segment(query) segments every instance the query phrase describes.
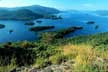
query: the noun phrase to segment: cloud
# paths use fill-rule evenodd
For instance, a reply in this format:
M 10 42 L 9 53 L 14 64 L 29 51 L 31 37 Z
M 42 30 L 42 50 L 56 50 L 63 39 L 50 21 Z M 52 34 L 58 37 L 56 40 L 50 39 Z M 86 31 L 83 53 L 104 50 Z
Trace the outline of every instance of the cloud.
M 82 4 L 83 7 L 93 7 L 95 5 L 89 4 Z
M 81 7 L 80 8 L 84 10 L 95 10 L 96 8 L 96 6 L 92 4 L 88 3 L 84 3 L 86 4 L 81 4 Z

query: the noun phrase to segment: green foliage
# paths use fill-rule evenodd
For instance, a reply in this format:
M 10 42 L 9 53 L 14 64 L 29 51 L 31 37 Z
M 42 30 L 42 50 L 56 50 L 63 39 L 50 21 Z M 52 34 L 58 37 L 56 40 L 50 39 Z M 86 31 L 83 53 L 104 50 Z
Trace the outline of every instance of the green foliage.
M 52 56 L 49 58 L 52 63 L 55 64 L 60 64 L 67 61 L 68 58 L 62 54 L 58 53 L 59 54 L 56 54 Z
M 0 66 L 5 66 L 11 64 L 11 61 L 14 57 L 16 59 L 15 63 L 16 61 L 16 65 L 20 66 L 33 64 L 36 58 L 35 54 L 36 56 L 36 54 L 34 50 L 33 49 L 29 49 L 17 48 L 7 48 L 9 49 L 5 48 L 0 48 Z
M 36 46 L 31 42 L 25 41 L 23 42 L 19 45 L 21 48 L 32 48 Z
M 106 54 L 108 50 L 108 33 L 95 34 L 95 35 L 82 36 L 71 38 L 66 39 L 56 38 L 57 33 L 45 32 L 46 33 L 42 33 L 40 40 L 32 42 L 27 41 L 19 42 L 14 43 L 10 42 L 3 44 L 0 45 L 0 70 L 4 70 L 4 68 L 11 69 L 20 66 L 28 66 L 33 65 L 37 68 L 43 68 L 52 65 L 56 64 L 61 65 L 63 63 L 67 62 L 72 59 L 73 59 L 77 60 L 75 62 L 79 61 L 82 65 L 79 64 L 71 69 L 73 69 L 73 71 L 79 69 L 80 71 L 81 72 L 94 72 L 102 70 L 106 70 L 107 65 L 106 65 L 101 62 L 97 61 L 97 58 L 93 58 L 93 60 L 89 61 L 92 63 L 85 62 L 89 59 L 88 58 L 89 55 L 95 52 L 95 55 L 96 57 L 99 56 L 104 60 L 104 59 L 107 60 L 106 58 Z M 63 49 L 65 45 L 67 45 L 69 44 L 73 46 L 67 46 L 64 51 L 65 53 L 65 54 L 63 53 Z M 69 55 L 64 55 L 66 54 L 68 54 Z M 92 58 L 92 55 L 91 56 L 90 58 Z M 70 53 L 70 54 L 67 53 L 71 52 Z M 105 62 L 106 64 L 108 63 L 106 62 Z M 91 51 L 88 50 L 90 49 Z M 83 60 L 86 59 L 87 59 L 87 60 Z M 63 33 L 65 33 L 64 31 Z M 86 46 L 87 48 L 85 48 Z M 83 45 L 85 46 L 82 46 Z M 88 44 L 88 47 L 87 46 Z M 77 53 L 74 53 L 75 52 Z M 82 57 L 83 56 L 85 57 Z M 94 63 L 96 64 L 93 64 Z
M 11 63 L 5 66 L 0 66 L 0 72 L 8 72 L 17 67 L 15 63 L 16 59 L 13 58 L 11 61 Z M 2 60 L 1 58 L 0 60 Z M 0 64 L 1 64 L 1 63 L 0 62 Z

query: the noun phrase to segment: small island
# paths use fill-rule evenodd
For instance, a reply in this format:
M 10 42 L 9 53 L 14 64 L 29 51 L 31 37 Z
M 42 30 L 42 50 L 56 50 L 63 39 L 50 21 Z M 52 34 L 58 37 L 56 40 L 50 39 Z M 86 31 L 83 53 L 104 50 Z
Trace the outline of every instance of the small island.
M 83 27 L 76 27 L 78 26 L 74 27 L 73 26 L 65 29 L 62 29 L 58 31 L 50 32 L 46 32 L 40 33 L 39 37 L 43 42 L 43 38 L 46 42 L 47 40 L 46 41 L 47 37 L 49 42 L 49 40 L 52 41 L 56 39 L 64 38 L 65 35 L 75 32 L 77 30 L 83 29 Z
M 6 28 L 5 27 L 5 25 L 1 24 L 0 25 L 0 29 Z
M 56 32 L 57 33 L 55 37 L 57 38 L 61 38 L 68 34 L 76 31 L 77 30 L 83 29 L 83 27 L 78 26 L 80 27 L 76 26 L 75 27 L 71 27 L 64 29 L 61 30 Z
M 42 21 L 40 20 L 35 21 L 38 23 L 42 23 Z
M 97 25 L 96 24 L 95 29 L 98 29 L 100 27 Z
M 11 30 L 9 30 L 10 35 L 13 31 L 12 28 Z
M 51 29 L 55 28 L 55 26 L 35 26 L 37 27 L 32 27 L 31 26 L 30 31 L 34 31 L 35 32 L 44 30 Z
M 52 20 L 64 19 L 61 17 L 61 16 L 52 16 Z
M 50 19 L 54 20 L 63 19 L 62 16 L 53 15 L 49 15 L 44 17 L 46 19 Z
M 85 24 L 95 24 L 95 22 L 93 21 L 89 21 Z

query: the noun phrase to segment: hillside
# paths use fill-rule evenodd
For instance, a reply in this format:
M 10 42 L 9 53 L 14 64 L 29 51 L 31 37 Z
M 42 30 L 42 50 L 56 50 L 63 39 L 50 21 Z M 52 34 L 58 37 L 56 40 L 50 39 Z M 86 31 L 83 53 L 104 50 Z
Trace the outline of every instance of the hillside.
M 60 12 L 60 11 L 54 8 L 46 7 L 37 5 L 33 5 L 33 6 L 22 7 L 12 8 L 15 9 L 28 9 L 36 13 L 44 15 L 49 14 L 55 14 Z
M 98 11 L 93 11 L 93 13 L 94 13 L 101 16 L 108 16 L 108 10 L 96 10 Z
M 0 53 L 2 53 L 4 57 L 1 56 L 0 63 L 1 61 L 0 67 L 0 71 L 7 71 L 11 70 L 15 72 L 17 72 L 17 70 L 23 72 L 26 70 L 34 71 L 49 72 L 55 71 L 60 72 L 58 71 L 63 72 L 71 71 L 76 72 L 76 71 L 85 72 L 92 72 L 103 71 L 103 72 L 107 71 L 108 61 L 107 57 L 108 51 L 108 33 L 103 33 L 92 35 L 75 37 L 66 39 L 55 39 L 51 40 L 52 34 L 48 33 L 50 34 L 45 34 L 44 38 L 41 38 L 39 41 L 33 42 L 26 41 L 22 42 L 11 43 L 11 42 L 4 44 L 0 45 Z M 32 67 L 28 67 L 28 65 L 32 65 Z M 4 58 L 3 60 L 1 59 Z M 13 56 L 14 54 L 14 58 Z M 8 59 L 9 57 L 9 61 Z M 5 66 L 5 70 L 4 68 Z
M 3 20 L 1 19 L 12 20 L 29 20 L 33 19 L 42 18 L 43 16 L 44 15 L 37 14 L 32 12 L 32 11 L 25 9 L 19 9 L 21 10 L 9 11 L 4 10 L 6 11 L 4 11 L 0 10 L 0 19 Z
M 8 20 L 12 19 L 10 20 L 29 20 L 43 18 L 43 17 L 48 15 L 51 14 L 59 13 L 60 11 L 56 9 L 52 8 L 45 7 L 36 5 L 32 6 L 23 7 L 9 8 L 0 8 L 0 19 L 4 19 Z

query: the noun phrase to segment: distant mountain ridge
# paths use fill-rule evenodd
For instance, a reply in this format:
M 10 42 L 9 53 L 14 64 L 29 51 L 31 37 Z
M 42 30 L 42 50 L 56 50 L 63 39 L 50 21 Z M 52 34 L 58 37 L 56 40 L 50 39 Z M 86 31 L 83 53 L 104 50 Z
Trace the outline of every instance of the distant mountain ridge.
M 59 10 L 52 8 L 46 7 L 35 5 L 31 6 L 20 7 L 12 8 L 2 8 L 4 7 L 0 8 L 0 19 L 6 19 L 19 20 L 28 20 L 42 18 L 45 16 L 43 15 L 55 14 L 61 12 Z
M 108 10 L 98 10 L 93 12 L 101 16 L 108 16 Z
M 82 14 L 91 15 L 104 17 L 108 17 L 108 10 L 69 10 L 61 12 L 63 13 L 67 14 L 65 13 L 70 14 L 75 14 L 73 15 L 77 14 L 81 14 L 82 16 Z M 81 15 L 79 15 L 79 16 L 80 16 Z
M 38 5 L 34 5 L 30 6 L 20 7 L 13 8 L 13 10 L 18 9 L 28 9 L 36 13 L 43 14 L 53 14 L 61 12 L 60 11 L 54 8 L 46 7 Z

